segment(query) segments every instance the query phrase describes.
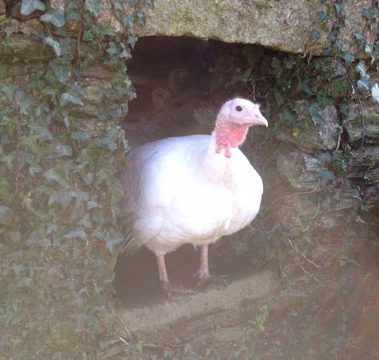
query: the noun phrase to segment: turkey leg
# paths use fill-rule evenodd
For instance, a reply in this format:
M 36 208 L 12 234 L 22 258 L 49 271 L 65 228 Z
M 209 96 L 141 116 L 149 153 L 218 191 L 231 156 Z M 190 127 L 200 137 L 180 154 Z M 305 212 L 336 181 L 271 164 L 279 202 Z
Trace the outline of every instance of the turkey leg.
M 164 255 L 156 255 L 156 260 L 157 262 L 159 275 L 160 283 L 162 289 L 167 295 L 170 299 L 172 295 L 177 294 L 187 294 L 191 293 L 191 290 L 181 287 L 171 285 L 168 278 Z
M 209 267 L 208 262 L 208 245 L 202 245 L 201 247 L 200 262 L 200 266 L 196 273 L 196 276 L 200 279 L 206 279 L 210 277 Z
M 200 260 L 200 264 L 199 268 L 195 274 L 195 276 L 198 280 L 196 286 L 194 287 L 199 288 L 200 288 L 204 286 L 204 285 L 211 284 L 221 285 L 225 286 L 227 284 L 222 275 L 215 276 L 210 274 L 208 262 L 208 245 L 202 245 L 201 248 Z

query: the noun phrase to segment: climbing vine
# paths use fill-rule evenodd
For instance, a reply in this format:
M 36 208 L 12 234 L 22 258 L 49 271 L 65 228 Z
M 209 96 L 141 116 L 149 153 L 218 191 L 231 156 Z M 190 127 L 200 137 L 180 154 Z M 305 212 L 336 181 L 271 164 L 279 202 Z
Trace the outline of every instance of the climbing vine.
M 22 1 L 19 9 L 21 20 L 35 16 L 40 22 L 38 36 L 31 36 L 27 48 L 23 48 L 13 20 L 3 17 L 0 21 L 0 166 L 0 255 L 1 292 L 0 315 L 0 359 L 95 359 L 106 347 L 106 339 L 112 339 L 115 319 L 112 289 L 112 262 L 118 245 L 123 240 L 117 224 L 118 203 L 122 193 L 116 174 L 124 164 L 126 142 L 119 123 L 128 111 L 128 101 L 136 96 L 128 75 L 125 60 L 129 59 L 136 40 L 135 30 L 144 24 L 146 7 L 152 5 L 151 1 L 138 0 L 132 1 L 71 0 L 55 1 Z M 7 7 L 7 14 L 13 14 L 15 10 Z M 108 20 L 112 15 L 117 25 Z M 18 2 L 7 2 L 11 7 Z

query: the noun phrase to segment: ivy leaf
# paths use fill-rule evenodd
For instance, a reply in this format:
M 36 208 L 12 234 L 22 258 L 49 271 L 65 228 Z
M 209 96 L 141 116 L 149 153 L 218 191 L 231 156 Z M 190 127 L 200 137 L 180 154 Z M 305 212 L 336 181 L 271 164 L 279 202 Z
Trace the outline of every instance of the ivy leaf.
M 313 40 L 318 40 L 320 37 L 320 32 L 315 30 L 314 29 L 311 33 L 311 36 Z
M 120 54 L 119 57 L 121 58 L 130 59 L 131 57 L 131 53 L 129 49 L 125 44 L 125 42 L 124 44 L 122 41 L 121 46 L 123 50 Z
M 86 213 L 83 218 L 79 221 L 79 225 L 80 225 L 86 229 L 90 229 L 93 225 L 91 219 L 91 217 L 89 213 Z
M 14 99 L 14 95 L 16 88 L 17 87 L 11 84 L 4 84 L 3 86 L 2 84 L 1 90 L 6 96 L 8 101 L 12 101 Z
M 80 14 L 80 9 L 79 4 L 78 2 L 70 1 L 68 2 L 66 2 L 65 9 L 66 20 L 69 22 L 72 22 L 79 21 L 81 17 Z
M 88 201 L 87 204 L 87 210 L 90 210 L 94 208 L 100 208 L 102 207 L 98 202 L 94 201 Z
M 21 240 L 21 236 L 20 231 L 16 230 L 18 231 L 13 231 L 7 232 L 8 235 L 13 242 L 19 242 Z
M 335 175 L 332 171 L 328 170 L 322 170 L 318 172 L 317 175 L 321 182 L 322 186 L 325 186 L 330 182 L 334 180 L 335 180 L 336 176 Z
M 100 12 L 102 7 L 101 0 L 85 0 L 85 7 L 91 14 L 96 15 Z
M 273 99 L 274 97 L 275 102 L 278 107 L 282 106 L 284 103 L 284 99 L 283 97 L 278 90 L 274 89 L 272 93 Z
M 360 90 L 367 90 L 371 89 L 369 87 L 369 80 L 367 78 L 363 78 L 357 81 L 357 88 Z
M 319 14 L 319 18 L 320 22 L 324 22 L 329 18 L 328 14 L 324 11 L 321 11 Z
M 37 135 L 37 137 L 40 143 L 41 142 L 52 141 L 54 138 L 54 136 L 52 132 L 46 127 L 39 126 L 35 124 L 30 124 L 29 126 L 33 133 L 33 134 Z
M 87 237 L 87 235 L 84 230 L 78 229 L 76 230 L 74 230 L 70 231 L 63 236 L 65 238 L 71 239 L 75 238 L 79 238 L 83 239 Z
M 106 247 L 110 253 L 111 254 L 115 253 L 114 252 L 114 248 L 119 245 L 123 243 L 125 241 L 123 237 L 121 236 L 110 238 L 112 237 L 108 236 L 104 239 L 106 242 Z
M 10 155 L 1 155 L 0 157 L 0 161 L 4 163 L 8 170 L 10 171 L 14 170 L 13 167 L 14 159 L 14 155 L 12 154 L 8 154 Z
M 359 73 L 362 78 L 366 76 L 367 76 L 367 71 L 365 62 L 361 60 L 356 67 L 357 72 Z
M 83 179 L 86 185 L 88 185 L 92 184 L 95 178 L 95 175 L 92 173 L 88 173 L 83 175 Z
M 320 109 L 317 103 L 313 103 L 308 107 L 309 109 L 312 121 L 315 126 L 322 124 L 325 120 L 324 119 L 319 113 Z
M 363 35 L 359 32 L 353 32 L 354 37 L 356 41 L 358 44 L 362 44 L 364 40 L 364 39 Z
M 39 235 L 37 231 L 38 230 L 33 230 L 28 237 L 26 241 L 26 243 L 29 247 L 30 246 L 36 243 L 38 239 L 38 235 Z
M 39 172 L 42 171 L 42 167 L 38 164 L 31 164 L 29 167 L 29 173 L 32 177 L 33 176 Z
M 366 41 L 365 44 L 364 48 L 365 52 L 365 53 L 370 54 L 372 53 L 372 47 L 369 41 Z
M 70 71 L 68 66 L 67 65 L 65 66 L 57 62 L 52 62 L 50 65 L 50 67 L 54 75 L 54 76 L 60 83 L 64 84 L 68 83 L 68 82 L 70 78 Z
M 46 10 L 46 6 L 45 5 L 42 1 L 38 0 L 22 0 L 20 12 L 22 16 L 27 16 L 31 14 L 36 10 L 44 11 Z
M 343 15 L 344 6 L 341 4 L 334 4 L 334 8 L 337 16 L 339 16 Z
M 13 211 L 9 207 L 2 205 L 0 205 L 0 224 L 2 225 L 9 226 L 13 224 L 14 224 L 15 219 Z
M 71 138 L 78 141 L 84 141 L 90 139 L 90 137 L 86 132 L 82 131 L 76 131 L 71 134 Z
M 37 142 L 37 136 L 35 135 L 29 135 L 22 140 L 23 145 L 30 149 L 34 154 L 39 154 L 40 152 L 40 148 Z
M 49 36 L 47 37 L 45 37 L 44 40 L 46 44 L 51 46 L 53 49 L 55 53 L 58 57 L 61 55 L 61 50 L 59 42 L 55 40 Z
M 352 64 L 353 63 L 355 59 L 353 55 L 348 52 L 343 52 L 340 57 L 346 62 L 350 64 Z
M 83 106 L 84 104 L 78 95 L 74 94 L 66 93 L 61 94 L 60 103 L 63 107 L 64 106 L 70 103 Z
M 374 83 L 376 84 L 371 88 L 371 92 L 373 100 L 377 102 L 378 104 L 379 102 L 379 87 L 378 83 Z
M 132 35 L 128 36 L 128 41 L 127 41 L 131 48 L 133 49 L 138 39 L 139 38 L 135 35 L 131 34 Z
M 144 12 L 138 12 L 137 14 L 137 18 L 139 22 L 142 26 L 144 26 L 146 22 L 146 16 Z
M 67 182 L 63 175 L 59 173 L 54 169 L 50 169 L 46 171 L 45 171 L 43 175 L 44 178 L 49 182 L 55 181 L 61 185 L 62 186 L 63 186 L 67 185 Z
M 301 132 L 302 131 L 298 128 L 296 127 L 292 129 L 292 136 L 296 138 L 298 138 Z
M 133 27 L 134 23 L 133 17 L 129 15 L 127 15 L 122 17 L 122 23 L 124 27 L 129 28 L 129 29 Z
M 332 161 L 332 157 L 330 153 L 328 152 L 321 152 L 317 154 L 317 159 L 323 162 L 328 162 Z
M 115 43 L 113 42 L 112 41 L 109 45 L 109 46 L 106 51 L 111 57 L 119 53 L 119 51 Z
M 373 20 L 375 17 L 375 12 L 373 8 L 367 8 L 369 9 L 364 9 L 361 14 L 364 17 L 369 20 Z
M 63 12 L 59 10 L 55 9 L 54 9 L 43 15 L 40 18 L 41 21 L 46 23 L 50 23 L 57 27 L 61 27 L 64 26 L 65 22 L 65 20 Z
M 117 148 L 117 144 L 115 140 L 108 137 L 106 137 L 102 138 L 96 139 L 96 143 L 98 146 L 105 147 L 112 151 L 115 151 Z
M 288 57 L 284 59 L 283 62 L 286 68 L 287 69 L 291 69 L 295 66 L 296 62 L 296 60 L 295 59 L 291 57 Z
M 55 152 L 58 158 L 59 157 L 69 157 L 73 156 L 73 151 L 71 147 L 72 146 L 61 144 L 57 144 L 55 147 Z

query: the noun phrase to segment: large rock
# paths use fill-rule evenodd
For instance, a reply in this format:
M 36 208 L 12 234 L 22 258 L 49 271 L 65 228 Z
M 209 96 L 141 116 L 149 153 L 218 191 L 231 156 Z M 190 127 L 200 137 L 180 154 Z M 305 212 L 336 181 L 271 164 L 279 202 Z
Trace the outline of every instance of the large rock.
M 290 142 L 296 145 L 303 150 L 310 152 L 318 150 L 335 150 L 338 146 L 340 140 L 340 136 L 342 132 L 342 127 L 339 123 L 338 113 L 336 107 L 333 105 L 329 105 L 322 109 L 317 108 L 317 104 L 309 104 L 305 101 L 301 100 L 296 102 L 295 107 L 295 111 L 297 114 L 297 123 L 295 126 L 299 131 L 294 131 L 294 125 L 282 126 L 276 131 L 276 137 L 283 142 Z M 280 123 L 287 124 L 284 120 Z
M 347 171 L 346 176 L 356 182 L 361 183 L 360 189 L 364 207 L 369 210 L 374 208 L 379 207 L 379 147 L 372 146 L 357 150 L 351 152 L 351 157 L 347 164 Z
M 364 140 L 365 143 L 379 143 L 379 105 L 371 101 L 366 101 L 362 103 L 352 103 L 348 105 L 347 111 L 347 115 L 343 122 L 343 125 L 349 137 L 349 142 L 355 142 Z
M 314 189 L 319 181 L 320 175 L 328 170 L 325 164 L 320 160 L 315 157 L 301 151 L 294 147 L 287 147 L 281 146 L 276 159 L 276 165 L 280 174 L 286 179 L 291 186 L 297 190 L 306 191 L 310 191 Z
M 312 52 L 320 54 L 325 47 L 329 30 L 324 31 L 320 29 L 319 14 L 326 7 L 318 0 L 252 0 L 248 1 L 236 0 L 220 0 L 216 1 L 196 0 L 155 0 L 153 9 L 147 10 L 147 16 L 146 26 L 139 30 L 140 36 L 188 36 L 206 39 L 214 39 L 232 43 L 258 44 L 283 51 L 294 53 L 303 53 L 307 51 L 312 41 L 310 34 L 312 30 L 318 30 L 321 35 L 320 41 L 312 45 Z M 372 0 L 345 0 L 343 4 L 346 17 L 345 26 L 341 28 L 339 39 L 344 51 L 354 52 L 355 42 L 352 35 L 353 32 L 363 33 L 365 29 L 365 19 L 360 15 L 363 10 L 372 7 Z M 122 30 L 118 20 L 113 16 L 109 0 L 99 16 L 99 20 L 108 19 L 116 30 Z M 52 0 L 50 6 L 63 9 L 64 0 Z M 0 15 L 5 13 L 4 0 L 0 0 Z M 327 27 L 331 26 L 330 22 Z
M 310 32 L 320 27 L 318 15 L 324 8 L 319 0 L 252 0 L 248 1 L 234 0 L 223 0 L 215 1 L 197 0 L 193 1 L 187 0 L 174 1 L 170 0 L 156 0 L 154 8 L 148 12 L 146 27 L 142 31 L 142 35 L 184 36 L 191 36 L 206 39 L 210 38 L 228 42 L 258 44 L 287 52 L 298 53 L 305 52 L 310 42 Z M 354 46 L 354 41 L 351 35 L 354 31 L 362 32 L 365 26 L 365 20 L 359 15 L 363 9 L 372 7 L 372 0 L 345 0 L 346 26 L 341 29 L 340 39 L 347 44 L 345 51 Z M 320 30 L 323 36 L 321 44 L 325 44 L 326 33 Z

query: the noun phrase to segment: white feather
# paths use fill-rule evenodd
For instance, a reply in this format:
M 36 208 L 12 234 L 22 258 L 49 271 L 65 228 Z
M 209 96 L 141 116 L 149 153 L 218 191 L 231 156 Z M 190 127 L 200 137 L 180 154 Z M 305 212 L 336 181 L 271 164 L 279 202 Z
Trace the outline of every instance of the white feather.
M 238 148 L 231 149 L 232 153 L 230 158 L 225 156 L 223 152 L 215 153 L 215 134 L 167 138 L 138 147 L 130 153 L 127 171 L 123 174 L 122 179 L 126 194 L 123 206 L 124 215 L 130 225 L 132 235 L 129 246 L 131 252 L 145 245 L 157 255 L 163 255 L 186 243 L 197 245 L 209 244 L 224 236 L 238 231 L 250 223 L 255 217 L 259 210 L 263 189 L 262 180 L 248 160 Z

